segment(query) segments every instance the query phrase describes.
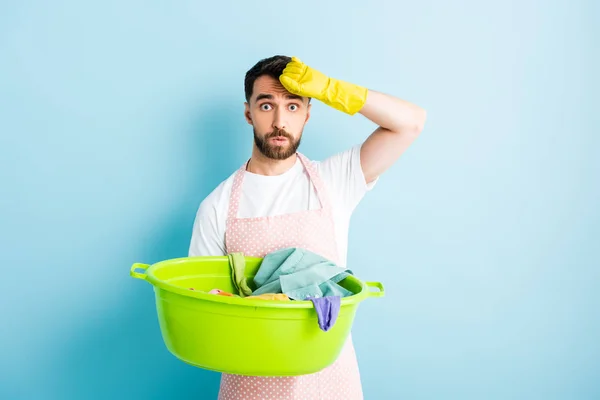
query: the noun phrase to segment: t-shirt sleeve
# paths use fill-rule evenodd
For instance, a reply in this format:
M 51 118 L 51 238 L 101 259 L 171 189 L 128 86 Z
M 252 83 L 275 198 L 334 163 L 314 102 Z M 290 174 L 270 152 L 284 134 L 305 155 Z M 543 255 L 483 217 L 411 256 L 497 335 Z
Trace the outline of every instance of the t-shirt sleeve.
M 226 255 L 225 248 L 224 238 L 220 231 L 218 221 L 218 210 L 216 204 L 210 202 L 206 200 L 201 203 L 195 218 L 189 250 L 189 256 L 219 256 Z
M 331 193 L 332 201 L 340 205 L 349 213 L 353 211 L 367 192 L 371 190 L 375 185 L 379 178 L 367 184 L 361 165 L 360 156 L 361 145 L 359 144 L 343 152 L 334 155 L 326 159 L 321 162 L 319 168 L 325 182 Z

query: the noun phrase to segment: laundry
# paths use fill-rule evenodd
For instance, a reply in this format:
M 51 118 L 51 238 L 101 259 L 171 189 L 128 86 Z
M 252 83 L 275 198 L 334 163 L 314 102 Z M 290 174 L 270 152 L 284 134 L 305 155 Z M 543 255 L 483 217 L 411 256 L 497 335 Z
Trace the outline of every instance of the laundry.
M 311 297 L 306 299 L 312 301 L 317 314 L 318 318 L 319 327 L 324 331 L 328 331 L 335 323 L 339 314 L 340 307 L 341 303 L 341 298 L 338 296 L 329 296 L 325 297 L 317 298 Z
M 248 286 L 248 281 L 245 275 L 245 258 L 243 253 L 228 253 L 229 264 L 231 269 L 231 274 L 234 285 L 238 292 L 240 297 L 244 297 L 248 296 L 252 294 L 252 289 Z
M 237 297 L 237 296 L 231 293 L 223 291 L 219 289 L 213 289 L 207 293 L 221 296 L 233 297 Z
M 252 295 L 258 295 L 266 293 L 284 293 L 292 300 L 304 300 L 309 297 L 320 298 L 330 296 L 346 297 L 355 294 L 337 284 L 353 272 L 338 266 L 329 260 L 305 249 L 297 248 L 285 248 L 266 255 L 263 259 L 256 275 L 253 279 L 257 289 L 253 291 Z
M 327 259 L 317 254 L 302 248 L 285 248 L 267 254 L 263 259 L 257 273 L 251 281 L 245 276 L 245 259 L 242 253 L 228 253 L 229 262 L 231 269 L 232 280 L 240 296 L 253 299 L 274 300 L 296 300 L 300 301 L 311 300 L 318 316 L 319 327 L 324 331 L 328 331 L 335 323 L 339 314 L 341 303 L 341 298 L 355 294 L 338 284 L 353 272 L 339 266 Z
M 254 299 L 271 300 L 286 301 L 290 301 L 290 298 L 286 295 L 282 293 L 264 293 L 266 294 L 248 296 L 246 299 Z

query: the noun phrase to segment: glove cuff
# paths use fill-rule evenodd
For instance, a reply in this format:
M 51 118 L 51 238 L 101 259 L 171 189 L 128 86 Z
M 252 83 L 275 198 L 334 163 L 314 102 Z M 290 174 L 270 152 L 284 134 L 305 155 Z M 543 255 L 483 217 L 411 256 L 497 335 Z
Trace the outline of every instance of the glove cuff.
M 367 98 L 368 88 L 332 78 L 330 80 L 323 102 L 336 109 L 350 115 L 354 115 L 361 110 L 365 103 Z

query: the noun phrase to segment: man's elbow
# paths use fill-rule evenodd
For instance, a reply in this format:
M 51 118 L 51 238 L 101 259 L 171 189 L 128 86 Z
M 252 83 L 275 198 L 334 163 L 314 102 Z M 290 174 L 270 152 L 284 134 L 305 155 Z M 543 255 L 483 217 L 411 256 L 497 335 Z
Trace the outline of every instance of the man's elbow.
M 423 131 L 425 124 L 427 116 L 427 111 L 421 108 L 417 108 L 417 110 L 415 110 L 415 114 L 412 130 L 416 135 L 418 135 Z
M 394 133 L 400 134 L 404 137 L 410 136 L 411 137 L 417 137 L 423 130 L 425 125 L 427 114 L 425 110 L 421 108 L 416 107 L 410 118 L 406 119 L 397 127 L 389 130 Z

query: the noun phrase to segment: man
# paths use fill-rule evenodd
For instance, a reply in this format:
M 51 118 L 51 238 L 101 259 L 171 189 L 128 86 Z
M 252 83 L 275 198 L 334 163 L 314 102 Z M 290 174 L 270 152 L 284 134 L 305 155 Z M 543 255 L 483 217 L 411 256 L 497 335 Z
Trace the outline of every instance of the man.
M 327 76 L 294 57 L 276 56 L 260 61 L 247 72 L 245 79 L 245 118 L 254 130 L 254 143 L 250 159 L 236 172 L 224 181 L 201 203 L 195 220 L 189 252 L 190 256 L 224 255 L 240 251 L 249 256 L 263 257 L 270 252 L 287 247 L 301 247 L 319 254 L 345 267 L 349 222 L 352 212 L 363 197 L 375 184 L 379 176 L 390 167 L 419 135 L 425 123 L 425 111 L 417 106 L 394 97 Z M 360 377 L 351 337 L 349 337 L 338 359 L 333 365 L 318 373 L 296 377 L 251 377 L 223 374 L 219 396 L 221 400 L 236 399 L 363 399 Z M 320 162 L 311 161 L 297 151 L 304 127 L 310 116 L 311 97 L 350 115 L 359 113 L 379 126 L 363 143 Z

